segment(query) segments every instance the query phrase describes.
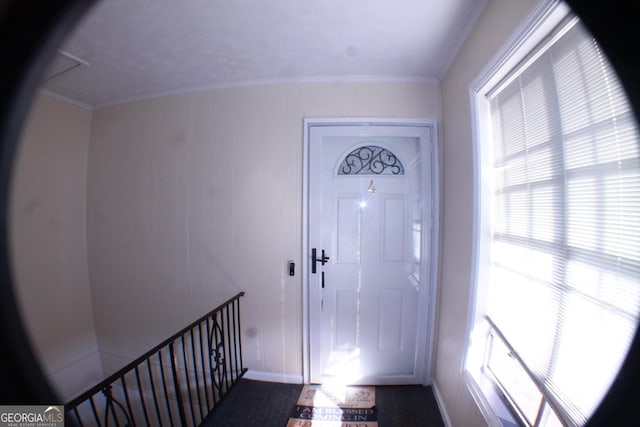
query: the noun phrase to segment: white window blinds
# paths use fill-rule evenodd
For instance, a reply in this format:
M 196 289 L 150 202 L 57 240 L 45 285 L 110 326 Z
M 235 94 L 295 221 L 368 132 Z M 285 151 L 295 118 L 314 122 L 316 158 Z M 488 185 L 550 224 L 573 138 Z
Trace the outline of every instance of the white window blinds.
M 637 326 L 640 307 L 640 183 L 639 139 L 636 122 L 623 90 L 607 60 L 592 37 L 578 24 L 558 35 L 488 96 L 492 121 L 493 159 L 491 203 L 492 238 L 490 245 L 489 295 L 487 313 L 544 388 L 544 394 L 562 407 L 563 417 L 581 425 L 595 409 L 619 369 Z

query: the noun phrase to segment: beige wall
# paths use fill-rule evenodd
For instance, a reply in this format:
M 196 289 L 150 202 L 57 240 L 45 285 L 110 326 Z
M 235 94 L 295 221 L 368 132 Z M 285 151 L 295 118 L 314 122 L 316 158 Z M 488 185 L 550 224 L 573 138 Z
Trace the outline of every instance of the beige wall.
M 87 268 L 85 222 L 85 201 L 86 159 L 92 112 L 40 94 L 36 99 L 25 127 L 16 160 L 10 207 L 10 234 L 15 282 L 24 321 L 44 371 L 61 398 L 65 401 L 102 378 L 103 373 L 97 352 Z
M 158 98 L 99 109 L 94 112 L 88 170 L 88 252 L 97 332 L 104 369 L 109 373 L 241 289 L 247 292 L 241 304 L 245 363 L 250 369 L 284 381 L 302 379 L 301 274 L 289 278 L 286 268 L 288 259 L 301 265 L 303 117 L 386 117 L 440 119 L 440 85 L 429 83 L 367 83 L 311 83 L 250 86 Z
M 443 110 L 443 207 L 440 298 L 435 381 L 453 426 L 473 427 L 486 425 L 463 381 L 461 371 L 468 315 L 473 239 L 473 159 L 471 116 L 469 100 L 469 86 L 472 81 L 490 61 L 535 4 L 535 0 L 489 0 L 486 8 L 442 82 Z

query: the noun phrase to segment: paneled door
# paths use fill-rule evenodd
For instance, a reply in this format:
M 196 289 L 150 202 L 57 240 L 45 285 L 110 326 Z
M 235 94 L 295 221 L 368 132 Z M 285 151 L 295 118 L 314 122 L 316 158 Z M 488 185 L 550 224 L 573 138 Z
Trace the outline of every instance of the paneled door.
M 429 197 L 430 155 L 430 128 L 423 126 L 393 125 L 373 125 L 351 126 L 309 126 L 308 223 L 308 271 L 310 330 L 310 381 L 316 383 L 338 382 L 345 384 L 401 384 L 422 383 L 424 379 L 427 321 L 424 311 L 428 309 L 425 275 L 425 227 L 430 229 L 430 202 L 424 198 Z

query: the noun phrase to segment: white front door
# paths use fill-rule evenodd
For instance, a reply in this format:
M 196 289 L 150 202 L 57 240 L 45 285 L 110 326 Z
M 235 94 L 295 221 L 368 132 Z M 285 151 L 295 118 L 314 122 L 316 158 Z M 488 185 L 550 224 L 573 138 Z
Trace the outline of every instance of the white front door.
M 380 125 L 356 126 L 309 126 L 308 254 L 310 263 L 308 268 L 310 339 L 310 381 L 316 383 L 336 382 L 352 384 L 406 384 L 423 382 L 426 357 L 428 293 L 424 257 L 425 228 L 430 229 L 430 202 L 424 198 L 429 196 L 430 160 L 431 128 L 426 126 Z

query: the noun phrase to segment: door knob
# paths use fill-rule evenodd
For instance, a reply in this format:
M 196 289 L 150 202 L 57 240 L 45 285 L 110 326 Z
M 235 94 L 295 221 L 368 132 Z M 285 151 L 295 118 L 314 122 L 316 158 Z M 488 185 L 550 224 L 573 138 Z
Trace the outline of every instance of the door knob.
M 328 262 L 329 258 L 330 259 L 329 257 L 325 255 L 325 250 L 322 250 L 321 253 L 322 255 L 320 259 L 318 260 L 322 263 L 320 264 L 323 265 Z

